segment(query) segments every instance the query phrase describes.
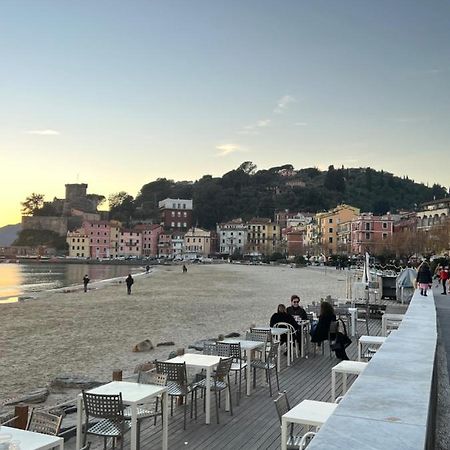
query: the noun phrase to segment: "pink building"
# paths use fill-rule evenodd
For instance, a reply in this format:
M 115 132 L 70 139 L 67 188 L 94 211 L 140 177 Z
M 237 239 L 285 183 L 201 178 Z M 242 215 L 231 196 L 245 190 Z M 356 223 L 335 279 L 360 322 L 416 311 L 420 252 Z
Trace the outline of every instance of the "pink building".
M 119 256 L 124 257 L 142 257 L 142 249 L 141 232 L 136 230 L 132 230 L 122 229 L 119 235 L 119 241 L 118 245 L 119 247 L 118 252 Z
M 143 224 L 134 226 L 134 230 L 141 232 L 142 246 L 142 256 L 148 257 L 149 256 L 158 256 L 158 242 L 159 236 L 163 231 L 162 226 L 157 224 Z
M 159 234 L 158 245 L 158 257 L 163 258 L 167 258 L 172 257 L 173 250 L 172 247 L 172 234 L 170 233 L 164 233 L 164 232 Z
M 101 258 L 110 258 L 110 235 L 111 237 L 110 228 L 110 223 L 107 221 L 84 221 L 82 227 L 86 235 L 89 239 L 89 256 L 96 259 Z
M 353 254 L 361 254 L 367 251 L 376 254 L 386 245 L 388 240 L 393 235 L 393 224 L 394 220 L 390 213 L 382 216 L 375 216 L 371 213 L 362 213 L 351 221 L 351 248 Z

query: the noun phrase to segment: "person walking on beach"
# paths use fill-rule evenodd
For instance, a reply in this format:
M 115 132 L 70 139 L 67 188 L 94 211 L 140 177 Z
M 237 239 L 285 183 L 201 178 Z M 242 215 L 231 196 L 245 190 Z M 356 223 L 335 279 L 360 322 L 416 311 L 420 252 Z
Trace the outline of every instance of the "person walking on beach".
M 131 288 L 134 283 L 134 280 L 130 273 L 128 275 L 125 281 L 126 281 L 127 289 L 127 294 L 130 295 L 131 295 Z
M 84 292 L 87 292 L 87 287 L 90 280 L 87 274 L 85 274 L 85 276 L 83 278 Z
M 182 267 L 183 273 L 187 273 L 188 270 L 187 269 L 186 265 L 183 264 L 183 269 Z
M 427 296 L 427 291 L 432 283 L 432 275 L 430 267 L 427 261 L 425 259 L 418 268 L 417 276 L 416 280 L 419 285 L 421 296 Z
M 146 270 L 147 275 L 148 274 L 150 270 L 150 266 L 148 265 L 147 264 L 145 268 Z

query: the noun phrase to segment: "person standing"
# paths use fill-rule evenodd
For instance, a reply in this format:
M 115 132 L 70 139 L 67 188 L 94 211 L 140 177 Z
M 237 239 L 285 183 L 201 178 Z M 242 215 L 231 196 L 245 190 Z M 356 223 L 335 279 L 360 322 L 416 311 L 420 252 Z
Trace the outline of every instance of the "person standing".
M 125 281 L 126 281 L 127 289 L 127 294 L 130 295 L 131 295 L 131 288 L 134 283 L 134 280 L 130 273 L 128 275 Z
M 417 276 L 416 280 L 419 285 L 421 295 L 423 296 L 427 296 L 427 291 L 429 288 L 432 282 L 432 275 L 430 267 L 427 261 L 426 260 L 422 262 L 418 268 Z
M 148 274 L 150 270 L 150 266 L 148 265 L 147 264 L 145 268 L 146 270 L 147 275 Z
M 182 269 L 183 273 L 187 273 L 188 271 L 187 267 L 185 267 L 187 266 L 183 264 L 183 268 Z
M 84 291 L 86 294 L 87 290 L 87 287 L 90 280 L 87 274 L 85 274 L 85 276 L 83 278 Z
M 443 267 L 439 274 L 442 286 L 443 292 L 440 294 L 445 295 L 447 294 L 446 287 L 447 282 L 449 278 L 449 268 L 447 267 L 444 268 Z

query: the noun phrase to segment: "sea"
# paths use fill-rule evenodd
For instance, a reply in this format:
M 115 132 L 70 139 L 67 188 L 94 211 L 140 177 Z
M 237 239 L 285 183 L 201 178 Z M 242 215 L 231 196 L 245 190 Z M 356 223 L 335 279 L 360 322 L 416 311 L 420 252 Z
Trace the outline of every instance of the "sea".
M 126 277 L 130 272 L 133 273 L 137 270 L 142 272 L 142 268 L 125 265 L 81 264 L 55 264 L 43 262 L 44 263 L 0 263 L 0 303 L 8 303 L 17 301 L 21 298 L 33 297 L 33 294 L 43 291 L 73 286 L 82 284 L 82 279 L 86 273 L 92 282 L 120 277 Z

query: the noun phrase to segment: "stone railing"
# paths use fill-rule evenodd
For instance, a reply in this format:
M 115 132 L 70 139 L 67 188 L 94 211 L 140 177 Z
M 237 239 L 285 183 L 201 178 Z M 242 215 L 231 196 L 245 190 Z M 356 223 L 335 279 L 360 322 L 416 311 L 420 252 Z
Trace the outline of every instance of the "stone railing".
M 436 399 L 435 376 L 435 359 L 437 339 L 436 314 L 433 295 L 430 290 L 427 297 L 422 297 L 417 290 L 398 330 L 390 334 L 382 346 L 372 359 L 365 370 L 353 384 L 326 424 L 322 427 L 309 446 L 307 450 L 376 450 L 397 450 L 401 449 L 416 450 L 433 449 Z

